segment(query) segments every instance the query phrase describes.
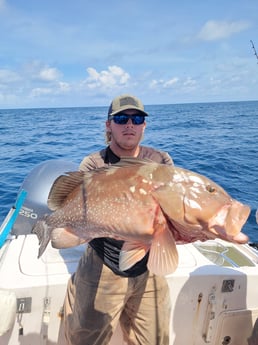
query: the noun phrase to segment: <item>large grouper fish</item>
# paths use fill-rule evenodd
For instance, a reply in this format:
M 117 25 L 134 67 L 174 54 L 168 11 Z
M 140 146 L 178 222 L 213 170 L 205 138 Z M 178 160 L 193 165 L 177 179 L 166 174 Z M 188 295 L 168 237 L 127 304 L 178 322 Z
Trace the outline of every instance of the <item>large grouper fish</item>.
M 120 269 L 125 271 L 141 259 L 149 250 L 148 269 L 158 275 L 165 275 L 174 272 L 178 265 L 177 243 L 189 243 L 198 240 L 204 241 L 210 239 L 218 238 L 238 243 L 246 243 L 249 238 L 240 231 L 250 214 L 250 208 L 231 198 L 224 189 L 209 179 L 197 173 L 181 168 L 133 158 L 122 158 L 119 163 L 107 168 L 102 168 L 87 172 L 76 171 L 67 173 L 57 178 L 51 188 L 48 198 L 48 207 L 53 211 L 50 215 L 46 215 L 36 223 L 32 230 L 38 237 L 40 246 L 39 251 L 40 258 L 50 240 L 53 248 L 65 248 L 72 247 L 99 237 L 107 237 L 124 241 L 119 260 Z

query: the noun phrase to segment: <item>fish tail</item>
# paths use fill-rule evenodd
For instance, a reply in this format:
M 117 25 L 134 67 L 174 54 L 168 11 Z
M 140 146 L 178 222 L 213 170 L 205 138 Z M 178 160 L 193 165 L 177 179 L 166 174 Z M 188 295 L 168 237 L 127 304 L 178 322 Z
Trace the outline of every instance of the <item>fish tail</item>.
M 45 250 L 50 240 L 50 231 L 48 226 L 45 220 L 39 220 L 35 225 L 32 230 L 32 233 L 37 235 L 39 242 L 39 246 L 38 257 L 39 259 Z

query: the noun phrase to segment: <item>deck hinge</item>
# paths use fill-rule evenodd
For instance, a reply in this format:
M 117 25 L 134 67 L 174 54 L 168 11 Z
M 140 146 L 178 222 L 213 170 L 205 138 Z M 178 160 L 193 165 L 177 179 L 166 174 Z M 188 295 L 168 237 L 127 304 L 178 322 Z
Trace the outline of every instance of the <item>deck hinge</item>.
M 214 292 L 213 292 L 209 294 L 208 299 L 207 311 L 206 311 L 204 327 L 203 332 L 203 338 L 206 343 L 210 343 L 212 339 L 213 325 L 213 324 L 215 321 L 216 300 L 216 297 Z

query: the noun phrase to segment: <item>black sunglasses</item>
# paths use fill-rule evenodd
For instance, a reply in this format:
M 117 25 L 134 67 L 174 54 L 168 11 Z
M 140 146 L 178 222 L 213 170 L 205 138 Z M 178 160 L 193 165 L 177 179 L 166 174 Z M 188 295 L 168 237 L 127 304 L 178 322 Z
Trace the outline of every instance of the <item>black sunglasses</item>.
M 120 113 L 112 116 L 110 116 L 110 119 L 114 121 L 114 123 L 118 124 L 123 125 L 127 123 L 130 118 L 134 126 L 135 125 L 139 125 L 143 124 L 145 120 L 145 116 L 140 114 L 130 115 L 124 113 Z

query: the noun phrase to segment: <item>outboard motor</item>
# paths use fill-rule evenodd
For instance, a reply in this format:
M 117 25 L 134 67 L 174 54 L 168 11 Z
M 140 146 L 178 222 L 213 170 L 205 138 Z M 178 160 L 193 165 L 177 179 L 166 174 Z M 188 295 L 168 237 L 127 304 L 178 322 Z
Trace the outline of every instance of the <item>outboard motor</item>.
M 32 227 L 43 215 L 52 213 L 47 204 L 48 195 L 52 185 L 56 178 L 67 172 L 78 170 L 78 165 L 72 162 L 61 160 L 49 160 L 40 164 L 33 169 L 25 179 L 19 191 L 25 191 L 27 194 L 11 232 L 12 235 L 22 235 L 31 233 Z

